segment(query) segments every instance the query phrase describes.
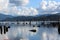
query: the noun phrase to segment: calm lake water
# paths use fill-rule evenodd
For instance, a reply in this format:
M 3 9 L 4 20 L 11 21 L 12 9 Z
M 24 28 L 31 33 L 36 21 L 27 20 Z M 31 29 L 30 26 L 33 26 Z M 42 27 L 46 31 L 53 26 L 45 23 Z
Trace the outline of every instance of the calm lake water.
M 9 40 L 60 40 L 60 35 L 58 33 L 58 28 L 49 27 L 49 28 L 41 26 L 42 27 L 36 27 L 28 26 L 24 26 L 12 25 L 14 26 L 11 25 L 9 30 L 6 34 L 2 34 L 2 36 L 0 33 L 0 40 L 6 40 L 4 39 Z M 29 30 L 33 30 L 31 29 L 36 29 L 36 32 L 29 31 Z

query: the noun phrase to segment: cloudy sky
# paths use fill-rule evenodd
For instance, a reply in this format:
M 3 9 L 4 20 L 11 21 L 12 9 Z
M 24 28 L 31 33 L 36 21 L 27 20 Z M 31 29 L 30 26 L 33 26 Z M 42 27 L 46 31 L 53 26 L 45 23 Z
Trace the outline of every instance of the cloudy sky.
M 8 15 L 19 16 L 23 16 L 21 15 L 26 16 L 33 16 L 41 14 L 55 14 L 60 12 L 60 0 L 0 0 L 0 13 Z

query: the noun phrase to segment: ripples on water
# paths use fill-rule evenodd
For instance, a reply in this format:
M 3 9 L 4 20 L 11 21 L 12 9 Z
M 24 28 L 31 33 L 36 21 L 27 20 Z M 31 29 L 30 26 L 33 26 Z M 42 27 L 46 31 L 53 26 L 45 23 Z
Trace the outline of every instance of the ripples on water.
M 60 40 L 60 34 L 59 36 L 58 32 L 57 28 L 52 28 L 54 27 L 49 28 L 45 27 L 39 27 L 41 28 L 37 27 L 25 26 L 11 26 L 11 27 L 7 33 L 5 34 L 0 35 L 0 40 L 8 39 L 11 40 Z M 31 29 L 36 29 L 38 31 L 34 32 L 32 32 L 28 30 L 33 30 Z

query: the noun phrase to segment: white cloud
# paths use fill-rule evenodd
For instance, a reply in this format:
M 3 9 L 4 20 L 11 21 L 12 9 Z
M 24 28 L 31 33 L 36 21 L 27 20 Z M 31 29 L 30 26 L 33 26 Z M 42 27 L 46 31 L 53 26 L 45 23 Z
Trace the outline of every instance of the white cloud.
M 58 4 L 54 1 L 49 1 L 48 8 L 54 10 L 58 7 L 57 6 L 56 4 Z
M 9 2 L 17 6 L 24 6 L 28 4 L 29 2 L 29 0 L 9 0 Z
M 8 2 L 10 1 L 6 0 L 0 0 L 0 11 L 6 9 L 8 6 Z
M 25 7 L 25 4 L 26 6 L 29 2 L 29 0 L 1 0 L 0 3 L 0 13 L 6 14 L 7 15 L 20 16 L 34 16 L 38 14 L 38 11 L 34 8 L 30 7 L 30 8 Z
M 4 13 L 9 15 L 18 16 L 33 16 L 38 15 L 38 11 L 34 8 L 30 7 L 32 8 L 25 8 L 27 7 L 19 8 L 19 9 L 15 6 L 13 7 L 9 7 L 9 9 L 5 10 Z
M 41 2 L 40 9 L 38 10 L 35 9 L 37 8 L 31 8 L 33 7 L 27 8 L 26 6 L 29 2 L 29 0 L 1 0 L 0 3 L 0 13 L 6 14 L 7 15 L 20 16 L 24 15 L 25 16 L 34 16 L 39 14 L 40 13 L 45 14 L 54 14 L 60 12 L 59 9 L 60 11 L 60 2 L 52 1 L 54 0 L 47 0 L 49 1 L 44 0 Z M 37 12 L 39 11 L 39 13 Z
M 42 0 L 40 9 L 39 13 L 46 14 L 54 14 L 56 12 L 60 12 L 59 9 L 60 11 L 60 2 L 58 2 L 51 0 L 46 1 L 48 0 Z M 42 11 L 41 12 L 41 10 L 42 10 Z
M 32 8 L 23 8 L 19 10 L 18 15 L 30 16 L 33 16 L 38 15 L 38 11 L 34 8 L 30 7 Z
M 30 7 L 31 8 L 23 7 L 19 7 L 19 8 L 15 6 L 11 7 L 9 7 L 3 10 L 2 9 L 0 13 L 7 15 L 18 16 L 33 16 L 38 15 L 38 11 L 34 8 Z
M 43 0 L 41 3 L 41 8 L 44 10 L 46 10 L 47 6 L 46 8 L 47 2 Z

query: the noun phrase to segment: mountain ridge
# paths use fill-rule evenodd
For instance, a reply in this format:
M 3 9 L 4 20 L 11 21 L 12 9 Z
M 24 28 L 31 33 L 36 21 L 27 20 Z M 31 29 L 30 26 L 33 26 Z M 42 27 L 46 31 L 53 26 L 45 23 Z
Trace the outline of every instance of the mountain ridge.
M 3 21 L 60 21 L 60 14 L 56 13 L 58 14 L 55 14 L 46 15 L 34 16 L 19 16 L 11 18 L 8 18 Z

